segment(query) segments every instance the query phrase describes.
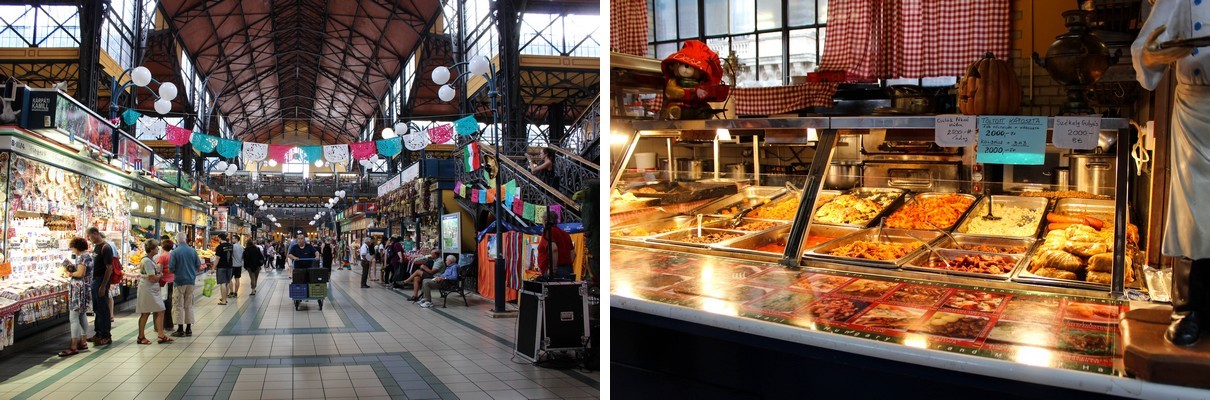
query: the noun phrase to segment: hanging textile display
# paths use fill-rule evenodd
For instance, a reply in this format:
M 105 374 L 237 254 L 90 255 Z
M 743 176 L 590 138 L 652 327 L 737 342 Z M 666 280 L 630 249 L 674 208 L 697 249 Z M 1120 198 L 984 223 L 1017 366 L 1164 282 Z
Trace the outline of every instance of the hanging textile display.
M 522 218 L 532 221 L 535 217 L 536 209 L 535 204 L 525 203 Z
M 467 172 L 473 171 L 479 168 L 480 162 L 480 152 L 477 142 L 473 142 L 468 144 L 464 151 L 464 158 Z
M 533 222 L 537 224 L 545 224 L 546 222 L 547 206 L 543 205 L 535 205 L 535 214 Z
M 489 189 L 485 192 L 487 192 L 486 197 L 486 203 L 490 204 L 495 202 L 497 193 L 495 189 L 493 188 L 494 189 Z
M 431 143 L 429 136 L 426 132 L 417 132 L 413 131 L 402 136 L 402 139 L 405 146 L 409 151 L 418 151 L 423 149 Z
M 398 137 L 393 138 L 377 140 L 375 142 L 378 154 L 388 158 L 396 155 L 400 153 L 402 149 L 402 138 Z
M 127 125 L 135 125 L 142 116 L 142 114 L 132 109 L 126 109 L 121 115 L 122 121 Z
M 525 204 L 522 200 L 520 196 L 516 196 L 513 201 L 512 210 L 515 215 L 520 216 L 524 215 Z
M 293 146 L 285 145 L 269 145 L 269 157 L 270 159 L 283 164 L 289 161 L 286 158 L 288 154 L 293 148 Z
M 461 181 L 457 181 L 455 185 L 455 190 L 454 188 L 455 193 L 461 194 L 462 193 L 463 185 Z M 461 196 L 464 197 L 466 196 Z
M 341 144 L 337 145 L 329 145 L 323 146 L 323 156 L 326 161 L 333 163 L 343 163 L 349 161 L 349 147 L 345 144 Z
M 498 246 L 502 246 L 504 259 L 506 260 L 506 286 L 515 289 L 519 289 L 521 284 L 522 254 L 523 243 L 521 239 L 523 235 L 519 232 L 504 232 L 501 238 L 497 238 L 498 242 Z
M 373 158 L 376 154 L 375 143 L 372 141 L 368 142 L 353 143 L 349 145 L 353 158 L 357 160 L 363 160 Z
M 191 130 L 172 125 L 167 125 L 165 129 L 167 141 L 173 145 L 179 147 L 189 143 L 192 134 Z
M 562 206 L 558 204 L 553 205 L 549 206 L 549 210 L 555 214 L 556 218 L 555 223 L 562 223 L 563 219 L 562 214 Z
M 259 143 L 243 143 L 242 157 L 245 161 L 252 162 L 259 162 L 265 160 L 268 156 L 269 148 L 267 144 Z
M 301 146 L 299 148 L 306 162 L 311 163 L 317 161 L 322 160 L 323 156 L 323 146 Z
M 240 154 L 242 142 L 235 140 L 223 138 L 218 138 L 217 151 L 219 155 L 225 158 L 232 158 L 236 157 Z
M 465 117 L 454 121 L 454 127 L 457 133 L 461 136 L 470 136 L 479 132 L 479 126 L 478 122 L 472 114 Z
M 203 154 L 213 152 L 218 144 L 218 138 L 213 136 L 200 133 L 196 133 L 192 135 L 191 142 L 195 150 Z
M 431 144 L 444 144 L 448 142 L 452 139 L 454 134 L 452 125 L 443 125 L 431 128 L 427 130 Z

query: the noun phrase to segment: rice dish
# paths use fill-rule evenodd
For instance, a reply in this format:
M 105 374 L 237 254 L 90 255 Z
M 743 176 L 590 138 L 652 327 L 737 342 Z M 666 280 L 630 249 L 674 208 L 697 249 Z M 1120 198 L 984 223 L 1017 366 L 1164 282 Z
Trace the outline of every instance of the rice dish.
M 1035 235 L 1043 214 L 1043 209 L 1033 210 L 1014 206 L 996 205 L 993 215 L 1000 218 L 996 220 L 990 220 L 982 218 L 987 215 L 987 201 L 979 205 L 975 210 L 971 211 L 964 226 L 960 231 L 964 233 L 983 235 L 1020 237 L 1031 237 Z

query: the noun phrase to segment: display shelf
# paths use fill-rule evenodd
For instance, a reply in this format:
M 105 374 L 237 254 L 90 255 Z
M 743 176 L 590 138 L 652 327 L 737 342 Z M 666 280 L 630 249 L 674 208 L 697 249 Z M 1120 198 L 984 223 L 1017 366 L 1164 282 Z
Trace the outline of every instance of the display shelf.
M 632 123 L 635 130 L 642 132 L 659 131 L 730 129 L 742 130 L 747 129 L 825 129 L 830 128 L 830 117 L 798 117 L 796 118 L 764 118 L 742 119 L 692 120 L 668 121 L 636 121 Z

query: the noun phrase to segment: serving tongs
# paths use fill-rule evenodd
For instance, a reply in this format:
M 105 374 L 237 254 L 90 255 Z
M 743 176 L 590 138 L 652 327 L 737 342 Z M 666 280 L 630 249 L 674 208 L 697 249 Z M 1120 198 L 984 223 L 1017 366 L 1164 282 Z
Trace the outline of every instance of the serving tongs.
M 985 220 L 992 221 L 1000 220 L 1002 218 L 994 215 L 993 216 L 994 198 L 986 193 L 987 191 L 985 187 L 984 194 L 988 201 L 988 207 L 987 214 L 981 217 Z
M 955 244 L 955 248 L 959 247 L 958 246 L 958 242 L 948 231 L 941 229 L 927 220 L 922 221 L 922 222 L 937 231 L 941 233 L 951 240 Z
M 787 190 L 783 191 L 772 196 L 762 203 L 746 207 L 735 214 L 728 225 L 732 230 L 741 224 L 743 220 L 750 212 L 759 207 L 769 204 L 791 192 L 798 193 L 797 189 L 788 183 L 787 184 Z
M 911 238 L 921 243 L 931 254 L 935 256 L 939 259 L 945 264 L 947 268 L 953 268 L 948 262 L 945 257 L 938 253 L 937 250 L 926 241 L 925 241 L 913 234 L 909 231 L 905 230 L 905 234 Z

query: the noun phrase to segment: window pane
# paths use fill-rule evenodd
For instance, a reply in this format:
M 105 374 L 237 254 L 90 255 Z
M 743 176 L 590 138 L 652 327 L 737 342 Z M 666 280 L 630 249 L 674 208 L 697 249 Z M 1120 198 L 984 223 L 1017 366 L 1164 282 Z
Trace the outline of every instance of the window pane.
M 788 0 L 788 11 L 789 26 L 799 26 L 815 24 L 815 18 L 816 14 L 815 7 L 815 0 Z
M 782 26 L 782 13 L 781 0 L 757 0 L 757 28 L 762 30 L 778 28 Z
M 755 7 L 754 0 L 731 0 L 731 19 L 730 21 L 731 33 L 743 33 L 755 31 Z
M 672 40 L 676 39 L 676 0 L 655 0 L 654 16 L 654 20 L 656 40 L 662 41 L 665 40 Z
M 754 84 L 756 79 L 756 56 L 755 35 L 744 35 L 732 37 L 732 49 L 735 51 L 738 58 L 739 66 L 737 70 L 737 86 L 750 86 Z
M 784 73 L 782 67 L 783 56 L 782 45 L 782 34 L 779 32 L 759 35 L 759 79 L 767 85 L 781 85 L 784 81 Z
M 729 14 L 721 11 L 727 9 L 728 5 L 728 0 L 704 0 L 704 6 L 706 10 L 719 10 L 719 12 L 708 12 L 705 16 L 705 31 L 706 35 L 712 35 L 725 34 L 729 32 L 728 27 Z
M 730 41 L 728 38 L 719 38 L 715 39 L 707 39 L 707 45 L 718 54 L 725 64 L 727 57 L 731 54 Z M 729 76 L 724 75 L 723 80 L 725 84 L 734 85 Z
M 789 58 L 790 70 L 790 76 L 804 76 L 808 73 L 814 71 L 817 67 L 818 56 L 816 48 L 817 42 L 815 29 L 801 29 L 790 32 L 789 46 L 790 54 Z
M 656 45 L 656 59 L 662 60 L 663 59 L 677 51 L 677 47 L 676 43 L 664 43 Z
M 679 34 L 681 38 L 693 38 L 698 36 L 698 11 L 697 0 L 680 0 L 678 6 L 679 10 L 678 14 L 679 30 Z
M 818 0 L 818 8 L 816 13 L 818 16 L 819 23 L 823 24 L 827 22 L 827 12 L 828 0 Z

